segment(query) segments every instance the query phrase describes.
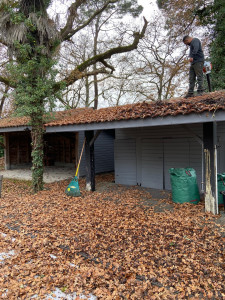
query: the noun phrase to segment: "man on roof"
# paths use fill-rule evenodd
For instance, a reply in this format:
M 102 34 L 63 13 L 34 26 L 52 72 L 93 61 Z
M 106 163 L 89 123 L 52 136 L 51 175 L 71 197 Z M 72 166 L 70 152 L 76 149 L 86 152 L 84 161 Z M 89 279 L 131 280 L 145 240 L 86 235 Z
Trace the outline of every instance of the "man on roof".
M 194 95 L 194 90 L 196 79 L 197 77 L 197 85 L 198 83 L 197 91 L 197 95 L 202 95 L 204 89 L 203 86 L 203 75 L 204 55 L 200 41 L 198 38 L 194 38 L 190 36 L 187 35 L 183 37 L 183 40 L 184 44 L 189 46 L 190 47 L 189 58 L 190 63 L 189 76 L 189 88 L 188 92 L 185 97 L 186 98 L 193 97 Z

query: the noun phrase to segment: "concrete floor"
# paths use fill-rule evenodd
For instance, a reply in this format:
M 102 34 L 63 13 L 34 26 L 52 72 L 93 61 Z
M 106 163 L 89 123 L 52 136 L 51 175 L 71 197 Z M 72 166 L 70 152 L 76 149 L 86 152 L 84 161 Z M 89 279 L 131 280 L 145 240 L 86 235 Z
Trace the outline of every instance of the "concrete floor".
M 75 168 L 69 167 L 45 167 L 44 170 L 44 182 L 46 183 L 50 183 L 71 178 L 75 175 Z M 15 169 L 11 170 L 0 170 L 0 175 L 3 175 L 3 178 L 17 179 L 24 180 L 31 180 L 32 176 L 31 169 Z

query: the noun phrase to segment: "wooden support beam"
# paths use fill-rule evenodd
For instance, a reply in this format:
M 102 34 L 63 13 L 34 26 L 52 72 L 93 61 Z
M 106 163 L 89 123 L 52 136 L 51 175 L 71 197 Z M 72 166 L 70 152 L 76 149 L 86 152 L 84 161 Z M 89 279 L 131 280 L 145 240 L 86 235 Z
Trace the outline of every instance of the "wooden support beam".
M 186 131 L 190 133 L 197 142 L 201 145 L 203 145 L 203 141 L 201 137 L 194 132 L 190 127 L 189 129 L 189 126 L 185 124 L 185 125 L 182 126 Z
M 93 145 L 90 145 L 92 140 L 94 137 L 94 131 L 85 131 L 85 136 L 86 140 L 85 147 L 86 167 L 86 190 L 91 191 L 95 191 L 95 167 L 94 148 L 94 143 L 91 144 Z
M 203 124 L 203 141 L 204 145 L 205 163 L 205 199 L 205 210 L 206 212 L 210 212 L 214 214 L 218 214 L 218 197 L 217 192 L 218 194 L 217 185 L 217 133 L 216 122 L 209 122 Z
M 98 130 L 95 134 L 91 141 L 90 142 L 90 146 L 92 146 L 92 145 L 98 137 L 102 131 L 103 130 Z

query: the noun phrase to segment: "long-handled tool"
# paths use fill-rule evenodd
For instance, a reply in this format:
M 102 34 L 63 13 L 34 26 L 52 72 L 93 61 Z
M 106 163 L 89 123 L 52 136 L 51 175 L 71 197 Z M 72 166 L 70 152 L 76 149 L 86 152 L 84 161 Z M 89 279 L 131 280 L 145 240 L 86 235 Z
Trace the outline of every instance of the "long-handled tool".
M 81 161 L 82 155 L 83 153 L 86 140 L 85 138 L 84 140 L 80 156 L 78 164 L 76 171 L 75 176 L 67 187 L 65 191 L 65 193 L 69 196 L 79 197 L 81 195 L 80 192 L 78 180 L 78 177 L 77 177 Z
M 208 85 L 208 89 L 210 93 L 212 91 L 210 78 L 210 74 L 212 69 L 212 65 L 211 62 L 207 61 L 204 62 L 203 71 L 206 75 Z

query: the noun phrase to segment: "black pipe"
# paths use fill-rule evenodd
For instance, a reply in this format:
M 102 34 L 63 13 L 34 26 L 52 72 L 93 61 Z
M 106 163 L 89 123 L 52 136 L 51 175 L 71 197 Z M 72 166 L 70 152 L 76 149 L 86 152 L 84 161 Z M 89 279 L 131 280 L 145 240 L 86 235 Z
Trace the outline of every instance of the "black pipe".
M 211 92 L 211 90 L 212 92 L 211 87 L 210 74 L 206 74 L 207 81 L 208 85 L 209 92 Z

